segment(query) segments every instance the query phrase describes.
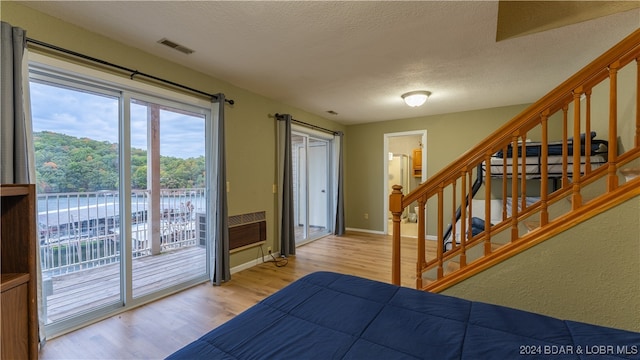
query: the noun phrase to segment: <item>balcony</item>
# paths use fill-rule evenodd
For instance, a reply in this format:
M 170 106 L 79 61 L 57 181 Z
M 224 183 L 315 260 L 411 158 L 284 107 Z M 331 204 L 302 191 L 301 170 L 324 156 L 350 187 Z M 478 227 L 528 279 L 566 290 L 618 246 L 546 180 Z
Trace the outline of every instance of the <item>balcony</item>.
M 158 215 L 149 213 L 150 204 L 148 191 L 135 190 L 131 194 L 131 219 L 123 222 L 119 215 L 121 206 L 117 192 L 103 191 L 93 192 L 45 194 L 38 195 L 38 227 L 40 242 L 40 260 L 42 272 L 43 294 L 46 302 L 47 324 L 106 304 L 117 302 L 120 298 L 121 251 L 126 248 L 122 240 L 129 239 L 132 265 L 132 289 L 134 297 L 146 295 L 186 280 L 203 276 L 206 272 L 206 253 L 204 233 L 195 230 L 204 228 L 204 215 L 207 208 L 203 189 L 173 189 L 162 190 Z

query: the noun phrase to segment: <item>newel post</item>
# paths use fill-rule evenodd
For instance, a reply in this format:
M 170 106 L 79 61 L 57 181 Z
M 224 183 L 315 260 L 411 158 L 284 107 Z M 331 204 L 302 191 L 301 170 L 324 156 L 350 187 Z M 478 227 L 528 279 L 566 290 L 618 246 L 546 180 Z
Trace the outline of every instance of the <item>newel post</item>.
M 389 197 L 389 209 L 392 214 L 393 227 L 392 236 L 392 284 L 396 285 L 400 285 L 401 269 L 400 271 L 401 266 L 400 241 L 401 237 L 400 228 L 401 217 L 403 210 L 402 202 L 403 198 L 402 190 L 402 186 L 398 185 L 394 185 L 392 188 L 393 190 Z

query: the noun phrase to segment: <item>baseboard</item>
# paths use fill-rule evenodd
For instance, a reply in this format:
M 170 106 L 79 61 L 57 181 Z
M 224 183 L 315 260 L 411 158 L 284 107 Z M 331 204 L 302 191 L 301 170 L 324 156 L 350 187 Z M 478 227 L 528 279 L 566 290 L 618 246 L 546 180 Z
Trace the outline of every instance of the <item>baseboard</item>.
M 367 229 L 351 228 L 347 228 L 344 230 L 349 231 L 359 232 L 368 233 L 381 235 L 385 235 L 384 231 L 378 231 Z
M 238 265 L 230 269 L 231 274 L 233 274 L 250 268 L 257 265 L 261 264 L 270 260 L 272 260 L 270 255 L 266 254 L 265 254 L 264 258 L 260 257 L 250 261 L 243 264 Z M 279 252 L 271 254 L 275 257 L 277 258 L 281 257 Z

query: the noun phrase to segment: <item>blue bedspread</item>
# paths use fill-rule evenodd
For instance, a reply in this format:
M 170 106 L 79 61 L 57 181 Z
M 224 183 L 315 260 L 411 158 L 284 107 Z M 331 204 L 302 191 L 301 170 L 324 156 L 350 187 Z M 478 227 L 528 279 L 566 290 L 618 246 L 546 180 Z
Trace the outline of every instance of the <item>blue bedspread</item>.
M 168 359 L 450 359 L 640 359 L 640 334 L 558 319 L 518 310 L 395 286 L 352 276 L 319 271 L 298 280 L 171 355 Z

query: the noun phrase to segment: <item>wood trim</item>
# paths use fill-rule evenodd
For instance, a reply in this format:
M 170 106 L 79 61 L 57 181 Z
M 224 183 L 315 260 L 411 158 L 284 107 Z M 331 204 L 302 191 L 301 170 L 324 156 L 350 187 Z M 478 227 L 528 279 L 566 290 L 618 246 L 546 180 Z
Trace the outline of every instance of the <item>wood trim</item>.
M 499 248 L 493 252 L 492 256 L 481 258 L 474 262 L 474 266 L 468 266 L 457 271 L 439 281 L 426 285 L 421 289 L 433 292 L 440 292 L 497 264 L 549 239 L 558 234 L 578 224 L 618 205 L 634 197 L 640 196 L 640 177 L 619 187 L 615 190 L 606 194 L 599 198 L 586 204 L 575 212 L 556 220 L 553 226 L 549 226 L 542 228 L 523 237 L 518 241 L 507 244 Z

